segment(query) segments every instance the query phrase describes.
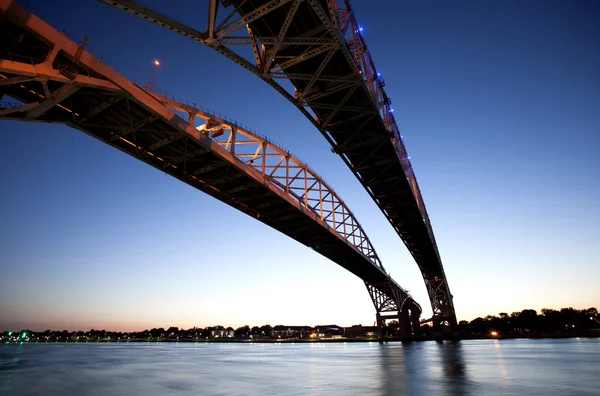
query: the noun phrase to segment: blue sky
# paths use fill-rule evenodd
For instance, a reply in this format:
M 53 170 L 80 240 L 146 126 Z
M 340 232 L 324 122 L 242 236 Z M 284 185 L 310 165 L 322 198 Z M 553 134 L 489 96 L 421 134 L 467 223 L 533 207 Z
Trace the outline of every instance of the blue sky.
M 357 0 L 352 3 L 377 68 L 382 74 L 424 196 L 460 320 L 525 309 L 599 306 L 600 162 L 600 7 L 596 1 L 387 2 L 385 7 Z M 263 324 L 373 324 L 375 312 L 361 281 L 325 258 L 230 207 L 66 126 L 0 121 L 0 144 L 7 149 L 0 159 L 2 188 L 0 240 L 0 328 L 63 329 L 96 328 L 132 330 L 152 327 Z M 162 61 L 155 82 L 162 89 L 234 118 L 292 151 L 324 177 L 344 199 L 363 226 L 388 271 L 431 313 L 425 289 L 416 264 L 370 198 L 315 128 L 263 81 L 207 48 L 95 1 L 68 1 L 59 9 L 44 1 L 24 1 L 33 12 L 75 41 L 88 34 L 90 51 L 120 73 L 140 83 L 151 79 L 155 57 Z M 203 31 L 206 4 L 195 2 L 146 0 L 148 4 Z

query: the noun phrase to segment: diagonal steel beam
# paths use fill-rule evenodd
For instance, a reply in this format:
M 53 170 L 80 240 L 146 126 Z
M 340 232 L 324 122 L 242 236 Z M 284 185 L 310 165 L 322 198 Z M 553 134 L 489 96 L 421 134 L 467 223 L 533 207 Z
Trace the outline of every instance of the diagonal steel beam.
M 358 87 L 358 85 L 356 85 L 349 90 L 336 107 L 321 124 L 322 129 L 323 128 L 327 128 L 327 126 L 331 120 L 335 117 Z
M 84 85 L 90 88 L 99 88 L 111 91 L 120 91 L 119 87 L 107 80 L 87 76 L 80 74 L 73 80 L 68 78 L 60 73 L 60 71 L 53 68 L 52 64 L 46 62 L 33 65 L 28 63 L 14 62 L 0 58 L 0 73 L 4 73 L 17 74 L 23 76 L 30 76 L 39 81 L 47 81 L 51 80 L 65 84 L 71 84 Z
M 239 18 L 227 25 L 215 31 L 216 35 L 214 35 L 218 38 L 224 37 L 246 25 L 250 24 L 254 21 L 266 15 L 276 9 L 291 1 L 292 0 L 272 0 L 260 6 L 254 10 Z
M 0 110 L 0 116 L 5 116 L 13 113 L 25 111 L 35 108 L 39 106 L 39 102 L 32 102 L 34 103 L 29 103 L 12 107 L 8 107 L 1 109 Z
M 48 86 L 47 79 L 46 81 L 45 79 L 40 81 L 42 85 L 44 93 L 44 97 L 47 99 L 50 99 L 51 97 L 51 93 Z
M 303 98 L 303 101 L 307 103 L 334 93 L 342 90 L 350 88 L 358 83 L 355 81 L 351 81 L 347 82 L 341 83 L 331 87 L 324 91 L 311 95 L 307 97 Z
M 0 79 L 0 86 L 6 85 L 10 85 L 20 83 L 36 80 L 36 76 L 14 76 L 16 77 L 12 77 Z
M 249 38 L 251 38 L 251 45 L 255 59 L 256 65 L 257 68 L 262 70 L 263 68 L 263 57 L 264 53 L 262 54 L 258 47 L 258 41 L 255 37 L 251 27 L 248 24 L 247 29 Z
M 290 25 L 302 0 L 293 0 L 290 10 L 288 12 L 280 30 L 279 34 L 273 47 L 269 50 L 269 54 L 265 62 L 262 66 L 264 71 L 268 71 L 278 51 Z
M 53 91 L 51 98 L 46 99 L 40 102 L 38 106 L 30 110 L 28 110 L 25 116 L 27 118 L 36 118 L 40 116 L 50 109 L 70 96 L 76 92 L 82 87 L 77 84 L 65 84 L 54 92 Z
M 305 88 L 301 97 L 303 97 L 307 94 L 314 84 L 319 78 L 324 69 L 334 55 L 335 51 L 333 48 L 325 57 L 322 61 L 318 68 L 315 72 L 313 77 L 310 81 Z
M 289 67 L 297 64 L 314 57 L 320 54 L 332 49 L 332 45 L 323 45 L 312 49 L 309 49 L 294 58 L 279 64 L 270 70 L 268 71 L 272 73 L 278 72 L 285 69 Z

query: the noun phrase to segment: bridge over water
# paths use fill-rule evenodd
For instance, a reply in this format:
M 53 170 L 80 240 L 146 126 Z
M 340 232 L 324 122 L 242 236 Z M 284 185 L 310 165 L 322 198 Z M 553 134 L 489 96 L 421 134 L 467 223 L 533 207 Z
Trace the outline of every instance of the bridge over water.
M 421 271 L 432 305 L 434 329 L 443 325 L 456 328 L 456 317 L 452 298 L 430 222 L 416 178 L 394 117 L 391 102 L 384 89 L 384 82 L 377 70 L 362 34 L 362 28 L 357 22 L 349 0 L 208 0 L 206 31 L 200 31 L 131 0 L 99 0 L 212 48 L 264 80 L 298 108 L 317 128 L 362 184 L 410 251 Z M 284 80 L 292 84 L 278 83 Z
M 234 122 L 193 106 L 178 102 L 160 94 L 151 86 L 141 87 L 131 82 L 85 51 L 83 44 L 76 44 L 12 0 L 0 0 L 0 118 L 30 122 L 60 123 L 79 130 L 204 192 L 276 229 L 325 256 L 363 280 L 375 306 L 379 324 L 390 318 L 398 319 L 403 334 L 418 334 L 421 306 L 389 276 L 359 223 L 346 205 L 330 186 L 307 165 L 276 144 Z

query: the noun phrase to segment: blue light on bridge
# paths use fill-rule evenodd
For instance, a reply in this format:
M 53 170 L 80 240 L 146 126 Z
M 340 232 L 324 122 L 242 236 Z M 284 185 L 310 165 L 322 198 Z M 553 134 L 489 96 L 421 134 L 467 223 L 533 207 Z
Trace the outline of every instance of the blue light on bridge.
M 361 26 L 359 26 L 359 31 L 362 32 L 363 31 L 363 27 Z

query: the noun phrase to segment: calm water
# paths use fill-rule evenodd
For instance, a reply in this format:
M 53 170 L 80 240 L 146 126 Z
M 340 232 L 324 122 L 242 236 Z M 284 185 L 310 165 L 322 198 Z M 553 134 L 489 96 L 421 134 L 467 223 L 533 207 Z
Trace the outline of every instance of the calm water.
M 0 395 L 275 395 L 562 395 L 600 395 L 600 339 L 568 339 L 564 340 L 484 340 L 453 342 L 386 343 L 286 344 L 209 344 L 205 343 L 55 344 L 0 345 Z

